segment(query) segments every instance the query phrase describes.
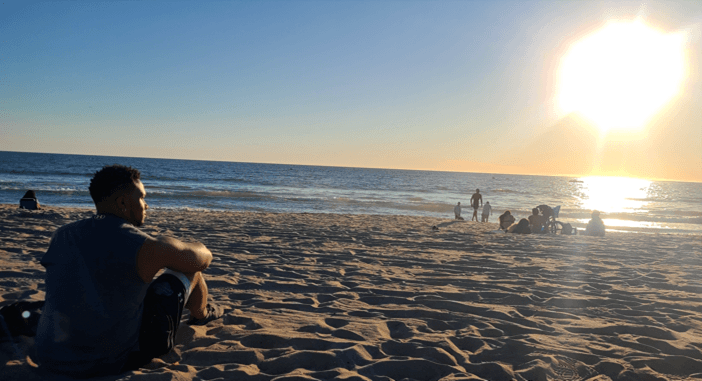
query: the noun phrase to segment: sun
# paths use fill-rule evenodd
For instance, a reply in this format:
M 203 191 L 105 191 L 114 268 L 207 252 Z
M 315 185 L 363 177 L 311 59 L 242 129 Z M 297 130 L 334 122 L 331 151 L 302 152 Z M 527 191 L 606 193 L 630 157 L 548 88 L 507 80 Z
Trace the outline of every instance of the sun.
M 611 21 L 599 30 L 574 43 L 561 59 L 558 78 L 559 105 L 566 112 L 578 112 L 596 123 L 603 133 L 613 129 L 638 130 L 669 101 L 678 94 L 686 76 L 685 57 L 686 33 L 680 32 L 668 34 L 646 25 L 641 19 L 631 21 Z

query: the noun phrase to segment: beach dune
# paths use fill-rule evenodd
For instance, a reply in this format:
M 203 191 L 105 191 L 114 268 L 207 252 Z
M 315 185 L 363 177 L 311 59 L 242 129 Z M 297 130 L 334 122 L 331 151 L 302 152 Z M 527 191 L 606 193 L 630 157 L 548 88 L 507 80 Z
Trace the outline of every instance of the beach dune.
M 593 380 L 676 380 L 702 377 L 702 240 L 700 236 L 609 233 L 603 237 L 494 234 L 497 225 L 425 217 L 397 216 L 150 210 L 143 231 L 202 241 L 216 257 L 205 273 L 212 298 L 228 310 L 223 318 L 200 327 L 181 324 L 175 350 L 138 371 L 102 379 L 141 380 Z M 43 268 L 39 262 L 56 227 L 93 214 L 92 210 L 48 207 L 38 211 L 21 211 L 14 205 L 0 205 L 0 306 L 19 300 L 43 300 Z M 40 380 L 46 377 L 32 360 L 32 338 L 22 337 L 0 343 L 0 379 Z

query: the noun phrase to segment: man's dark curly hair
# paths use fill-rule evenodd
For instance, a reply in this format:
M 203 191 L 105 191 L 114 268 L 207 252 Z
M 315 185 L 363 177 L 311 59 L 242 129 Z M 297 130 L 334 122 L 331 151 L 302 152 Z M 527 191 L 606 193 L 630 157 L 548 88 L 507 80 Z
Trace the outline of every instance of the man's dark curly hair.
M 97 204 L 105 200 L 117 192 L 131 189 L 136 182 L 140 180 L 140 173 L 137 169 L 127 166 L 115 164 L 116 165 L 106 166 L 96 172 L 90 182 L 89 191 L 93 201 Z

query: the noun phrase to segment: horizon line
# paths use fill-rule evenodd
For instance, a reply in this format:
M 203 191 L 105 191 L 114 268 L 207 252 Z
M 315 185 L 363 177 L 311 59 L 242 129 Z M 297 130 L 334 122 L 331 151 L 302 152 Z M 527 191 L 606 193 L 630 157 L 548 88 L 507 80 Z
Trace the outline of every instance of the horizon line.
M 423 169 L 413 168 L 399 168 L 377 167 L 345 166 L 317 164 L 281 163 L 269 162 L 257 162 L 210 159 L 177 158 L 169 157 L 125 156 L 87 154 L 79 153 L 51 152 L 25 151 L 8 151 L 0 150 L 0 152 L 17 153 L 28 153 L 63 155 L 109 157 L 124 158 L 145 159 L 168 160 L 202 161 L 251 164 L 276 165 L 302 166 L 336 168 L 367 169 L 394 170 L 405 171 L 413 171 L 436 172 L 479 174 L 488 174 L 518 176 L 568 177 L 573 178 L 602 177 L 641 179 L 650 181 L 667 182 L 698 183 L 702 183 L 702 181 L 655 178 L 645 178 L 633 176 L 609 175 L 589 174 L 585 175 L 567 174 L 520 173 L 496 172 L 476 172 L 456 170 Z M 482 163 L 486 165 L 491 163 Z

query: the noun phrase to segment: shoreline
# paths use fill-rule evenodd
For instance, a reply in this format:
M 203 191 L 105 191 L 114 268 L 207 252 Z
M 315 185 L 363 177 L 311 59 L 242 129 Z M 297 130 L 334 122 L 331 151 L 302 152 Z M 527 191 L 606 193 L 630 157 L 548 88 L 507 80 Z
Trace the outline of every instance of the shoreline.
M 216 257 L 204 274 L 213 299 L 226 308 L 225 317 L 200 328 L 180 324 L 175 350 L 140 370 L 105 379 L 146 380 L 156 377 L 176 377 L 182 380 L 219 378 L 269 380 L 279 377 L 304 378 L 314 380 L 341 379 L 367 380 L 384 379 L 451 380 L 464 379 L 515 380 L 558 379 L 606 380 L 654 378 L 668 380 L 702 376 L 702 279 L 702 242 L 696 235 L 615 233 L 602 237 L 492 234 L 498 225 L 429 217 L 378 215 L 343 215 L 320 213 L 218 212 L 149 210 L 142 231 L 202 241 Z M 43 268 L 39 262 L 56 227 L 92 215 L 95 209 L 47 207 L 37 212 L 21 211 L 14 204 L 0 204 L 0 306 L 19 299 L 43 300 Z M 15 360 L 11 344 L 0 342 L 0 372 L 13 379 L 40 380 L 42 374 L 27 361 Z M 15 344 L 31 358 L 32 339 L 22 338 Z
M 454 221 L 452 217 L 453 213 L 446 213 L 445 217 L 415 215 L 409 214 L 385 214 L 349 213 L 345 214 L 330 212 L 282 212 L 259 210 L 236 210 L 205 208 L 183 206 L 179 207 L 150 207 L 147 213 L 147 218 L 145 222 L 145 227 L 149 222 L 149 215 L 155 213 L 223 213 L 228 214 L 235 213 L 253 213 L 282 215 L 291 214 L 295 215 L 298 214 L 306 215 L 307 214 L 327 216 L 356 216 L 379 217 L 390 217 L 395 216 L 400 217 L 417 218 L 438 221 L 434 223 L 440 223 L 448 221 Z M 631 231 L 633 230 L 624 230 L 619 227 L 611 227 L 607 226 L 607 235 L 618 234 L 648 235 L 649 236 L 668 235 L 683 236 L 702 237 L 702 232 L 686 231 L 676 231 L 670 228 L 646 228 L 647 230 Z M 94 206 L 89 207 L 73 206 L 48 206 L 42 205 L 42 209 L 38 211 L 25 211 L 28 213 L 36 213 L 40 214 L 47 211 L 65 210 L 70 211 L 95 212 Z M 577 227 L 579 234 L 583 232 L 588 219 L 584 222 L 580 221 L 575 222 L 570 219 L 562 219 L 562 221 L 571 223 L 573 227 Z M 0 208 L 6 208 L 10 209 L 14 208 L 19 210 L 16 204 L 0 203 Z M 495 225 L 494 230 L 498 228 L 497 223 L 499 214 L 494 214 L 490 219 L 494 221 L 487 223 Z M 517 212 L 517 220 L 528 217 L 526 212 L 522 213 Z M 484 224 L 481 222 L 475 222 L 466 220 L 461 223 L 472 224 Z

